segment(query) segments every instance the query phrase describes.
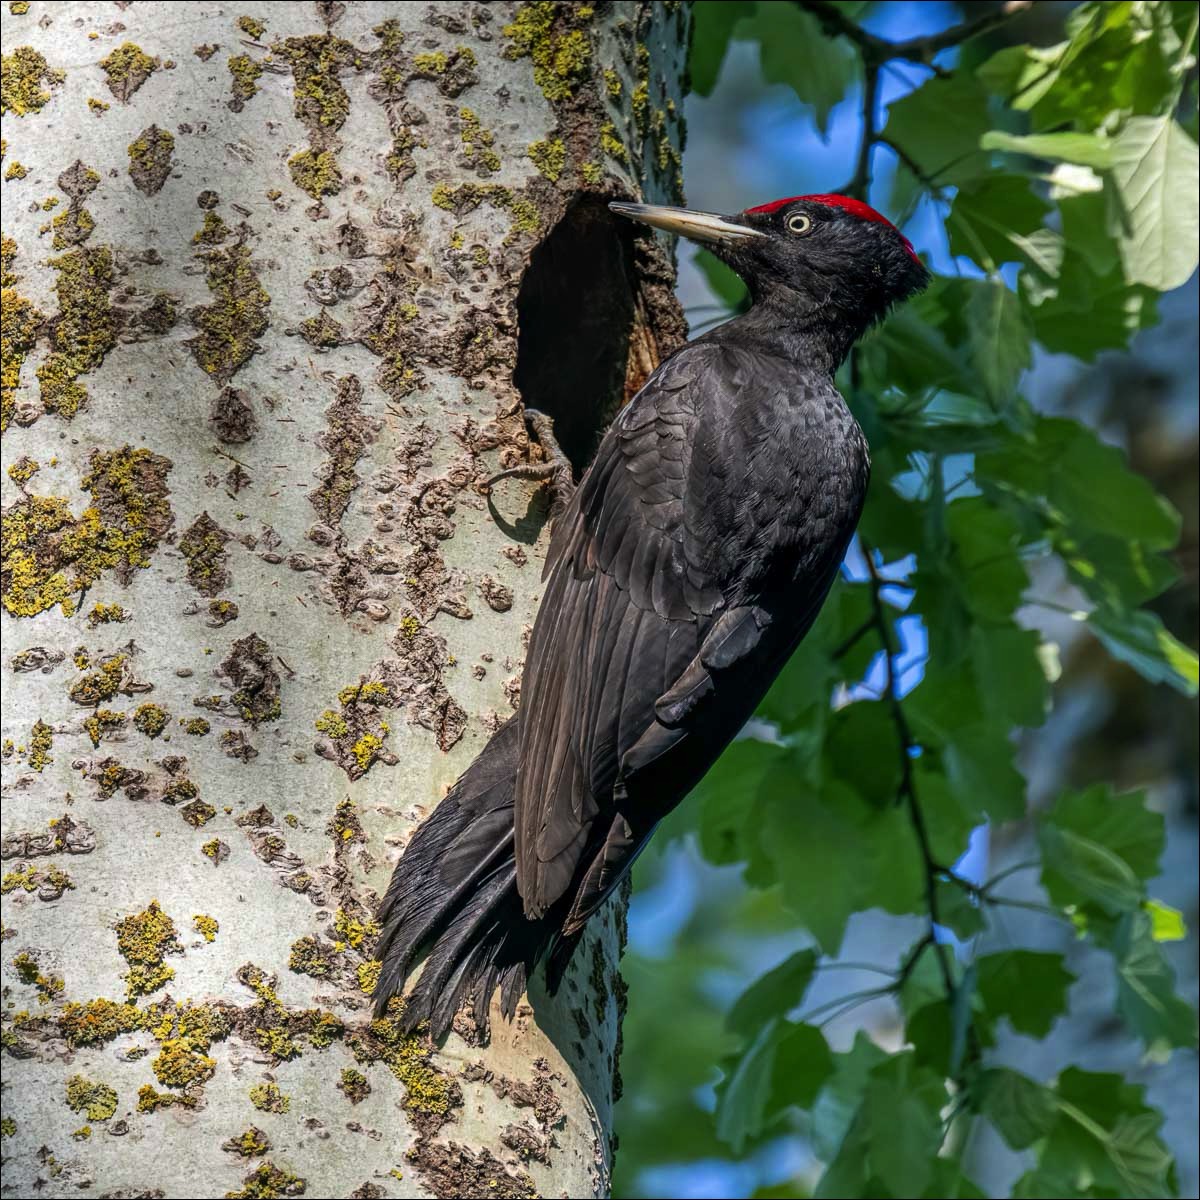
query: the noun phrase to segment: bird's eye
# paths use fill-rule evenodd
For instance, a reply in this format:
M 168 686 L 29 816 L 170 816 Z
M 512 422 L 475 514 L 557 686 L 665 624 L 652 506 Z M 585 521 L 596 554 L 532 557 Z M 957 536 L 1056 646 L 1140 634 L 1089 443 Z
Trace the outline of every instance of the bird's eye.
M 786 226 L 789 232 L 798 235 L 803 235 L 808 233 L 811 229 L 813 224 L 812 219 L 807 213 L 797 212 L 790 215 L 786 221 Z

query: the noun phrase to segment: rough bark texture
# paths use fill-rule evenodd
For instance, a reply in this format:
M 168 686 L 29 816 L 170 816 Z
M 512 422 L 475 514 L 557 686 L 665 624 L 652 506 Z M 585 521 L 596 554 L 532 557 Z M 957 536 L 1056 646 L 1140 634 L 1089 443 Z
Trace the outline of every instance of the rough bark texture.
M 272 4 L 244 10 L 205 3 L 7 4 L 4 25 L 3 1042 L 5 1195 L 585 1196 L 606 1192 L 620 1039 L 622 904 L 610 906 L 557 1001 L 538 994 L 481 1046 L 467 1017 L 442 1047 L 371 1018 L 373 906 L 409 834 L 518 700 L 524 642 L 539 598 L 546 502 L 534 487 L 509 481 L 487 502 L 479 481 L 532 456 L 518 401 L 550 410 L 575 461 L 585 462 L 604 423 L 683 333 L 662 248 L 609 217 L 602 202 L 618 195 L 677 201 L 685 11 L 681 4 Z

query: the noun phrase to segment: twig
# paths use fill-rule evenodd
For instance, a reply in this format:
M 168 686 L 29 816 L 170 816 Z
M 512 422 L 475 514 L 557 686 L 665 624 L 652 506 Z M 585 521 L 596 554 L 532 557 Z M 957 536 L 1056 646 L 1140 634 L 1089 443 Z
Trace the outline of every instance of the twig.
M 1032 6 L 1032 0 L 1009 0 L 998 8 L 975 19 L 933 34 L 892 42 L 869 32 L 850 19 L 835 5 L 824 0 L 793 0 L 801 9 L 816 17 L 828 35 L 845 37 L 856 45 L 866 66 L 878 65 L 890 59 L 903 59 L 929 66 L 937 54 L 997 28 Z

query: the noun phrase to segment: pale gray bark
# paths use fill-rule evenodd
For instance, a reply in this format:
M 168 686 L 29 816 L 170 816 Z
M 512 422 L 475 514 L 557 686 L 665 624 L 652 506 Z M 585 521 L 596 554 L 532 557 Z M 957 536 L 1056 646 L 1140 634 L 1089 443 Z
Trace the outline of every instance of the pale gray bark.
M 75 1195 L 598 1195 L 607 1192 L 611 1112 L 619 1049 L 621 905 L 610 906 L 557 1001 L 538 995 L 478 1046 L 469 1019 L 439 1048 L 370 1023 L 371 911 L 408 836 L 518 700 L 522 650 L 539 598 L 545 502 L 532 484 L 504 483 L 490 512 L 478 482 L 533 455 L 517 407 L 517 297 L 532 254 L 557 229 L 544 283 L 583 298 L 594 334 L 546 325 L 527 354 L 598 352 L 612 380 L 556 398 L 542 374 L 536 387 L 581 445 L 681 334 L 663 253 L 605 217 L 602 199 L 622 194 L 678 200 L 678 104 L 687 25 L 682 5 L 349 4 L 35 3 L 4 20 L 5 94 L 4 777 L 4 1194 Z

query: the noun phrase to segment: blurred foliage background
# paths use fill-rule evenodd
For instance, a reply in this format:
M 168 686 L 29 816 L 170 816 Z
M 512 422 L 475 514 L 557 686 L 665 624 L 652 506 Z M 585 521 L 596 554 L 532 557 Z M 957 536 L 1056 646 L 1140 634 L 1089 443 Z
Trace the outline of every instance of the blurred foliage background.
M 860 537 L 819 623 L 747 731 L 665 828 L 637 868 L 625 972 L 628 983 L 616 1196 L 1196 1196 L 1197 788 L 1197 5 L 1193 3 L 695 3 L 685 180 L 692 207 L 731 213 L 775 197 L 835 190 L 857 192 L 899 224 L 938 276 L 931 290 L 869 339 L 839 379 L 873 445 L 874 478 Z M 682 246 L 680 292 L 696 333 L 743 304 L 741 284 L 705 254 Z

